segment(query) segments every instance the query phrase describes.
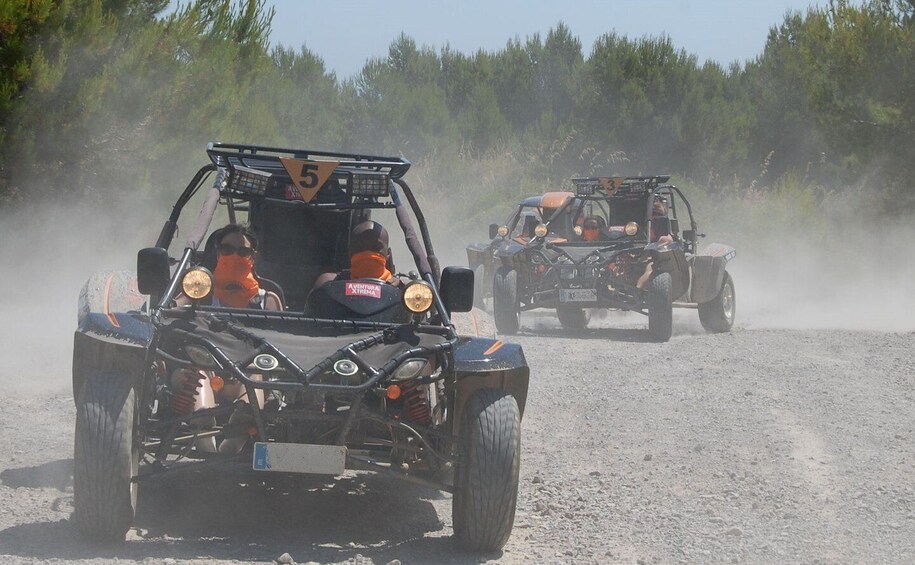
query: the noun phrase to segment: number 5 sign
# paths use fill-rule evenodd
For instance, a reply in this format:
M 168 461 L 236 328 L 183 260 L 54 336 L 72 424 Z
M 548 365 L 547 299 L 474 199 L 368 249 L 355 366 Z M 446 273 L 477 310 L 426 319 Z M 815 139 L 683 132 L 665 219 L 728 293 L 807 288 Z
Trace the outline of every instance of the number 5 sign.
M 311 161 L 280 157 L 280 160 L 305 202 L 311 201 L 339 164 L 339 162 L 331 161 Z

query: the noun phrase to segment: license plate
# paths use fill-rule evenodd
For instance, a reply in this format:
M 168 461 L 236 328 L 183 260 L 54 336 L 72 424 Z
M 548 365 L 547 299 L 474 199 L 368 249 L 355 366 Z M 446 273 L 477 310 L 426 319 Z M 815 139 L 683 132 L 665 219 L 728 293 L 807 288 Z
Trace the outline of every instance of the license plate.
M 592 302 L 597 301 L 597 293 L 596 289 L 560 289 L 560 302 Z
M 253 470 L 261 471 L 338 475 L 343 474 L 345 467 L 346 447 L 310 444 L 276 443 L 257 442 L 254 447 L 253 462 Z

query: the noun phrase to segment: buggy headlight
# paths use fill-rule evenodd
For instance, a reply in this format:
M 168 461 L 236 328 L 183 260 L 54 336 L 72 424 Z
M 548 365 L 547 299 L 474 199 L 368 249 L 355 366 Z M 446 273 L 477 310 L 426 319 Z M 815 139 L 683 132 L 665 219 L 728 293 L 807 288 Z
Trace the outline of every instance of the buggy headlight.
M 231 170 L 228 185 L 230 191 L 262 196 L 265 194 L 272 175 L 269 173 L 256 169 L 239 165 L 234 165 Z
M 576 185 L 576 191 L 578 195 L 583 196 L 590 196 L 595 194 L 595 189 L 596 187 L 594 183 L 585 182 Z
M 188 271 L 182 278 L 182 289 L 185 295 L 194 300 L 201 300 L 207 297 L 211 293 L 213 284 L 212 281 L 212 276 L 208 270 L 202 267 L 198 267 Z
M 547 235 L 548 231 L 548 229 L 546 225 L 542 224 L 538 224 L 535 228 L 534 232 L 537 237 L 543 237 Z
M 503 237 L 507 236 L 509 232 L 508 231 L 508 227 L 503 225 L 498 228 L 497 232 L 498 236 Z
M 625 225 L 625 235 L 629 236 L 637 235 L 639 227 L 636 222 L 630 222 Z
M 398 381 L 408 380 L 419 376 L 428 364 L 428 360 L 423 358 L 408 359 L 398 367 L 393 376 L 392 379 Z
M 352 196 L 366 197 L 367 196 L 386 196 L 389 192 L 389 176 L 384 174 L 354 173 L 353 172 L 350 191 Z
M 203 347 L 195 344 L 188 344 L 184 346 L 184 350 L 190 360 L 196 365 L 202 368 L 214 368 L 218 366 L 218 364 L 212 354 Z
M 580 236 L 581 236 L 583 232 L 583 228 L 580 226 L 576 225 L 573 229 L 575 235 Z
M 433 301 L 433 293 L 431 288 L 427 283 L 420 281 L 413 281 L 406 286 L 403 293 L 403 302 L 405 307 L 411 312 L 419 314 L 427 311 L 431 308 Z

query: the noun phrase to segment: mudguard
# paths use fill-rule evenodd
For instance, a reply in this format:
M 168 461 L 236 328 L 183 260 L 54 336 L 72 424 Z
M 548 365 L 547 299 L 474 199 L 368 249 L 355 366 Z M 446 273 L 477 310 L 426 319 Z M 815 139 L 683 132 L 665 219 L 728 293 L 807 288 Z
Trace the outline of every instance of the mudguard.
M 692 273 L 692 285 L 690 293 L 690 301 L 701 304 L 711 301 L 718 295 L 724 280 L 727 262 L 736 256 L 736 250 L 732 247 L 721 244 L 711 244 L 691 259 Z
M 529 385 L 529 369 L 521 345 L 494 339 L 473 337 L 462 337 L 454 348 L 454 357 L 456 380 L 454 431 L 457 435 L 464 406 L 473 393 L 480 388 L 493 388 L 507 391 L 514 397 L 523 417 Z
M 503 260 L 503 264 L 509 264 L 519 253 L 523 251 L 524 246 L 512 240 L 506 240 L 506 242 L 497 249 L 494 256 Z
M 475 243 L 467 246 L 466 250 L 468 258 L 468 264 L 471 269 L 474 269 L 477 265 L 485 264 L 487 260 L 487 256 L 491 256 L 490 244 L 479 243 Z
M 687 293 L 690 282 L 690 271 L 683 247 L 677 242 L 666 248 L 660 250 L 652 244 L 646 247 L 652 259 L 652 270 L 657 273 L 666 272 L 671 273 L 672 287 L 672 298 L 675 300 Z
M 135 273 L 127 271 L 98 272 L 88 280 L 80 293 L 78 311 L 78 324 L 74 339 L 72 378 L 74 399 L 78 396 L 82 384 L 90 373 L 104 371 L 116 371 L 132 375 L 142 374 L 146 348 L 152 335 L 151 325 L 140 311 L 146 299 L 137 289 Z

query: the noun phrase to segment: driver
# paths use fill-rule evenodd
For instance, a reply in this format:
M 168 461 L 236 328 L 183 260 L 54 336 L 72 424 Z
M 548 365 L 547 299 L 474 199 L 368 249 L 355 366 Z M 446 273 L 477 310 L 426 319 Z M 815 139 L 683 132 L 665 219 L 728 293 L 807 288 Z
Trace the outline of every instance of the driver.
M 589 216 L 584 221 L 582 227 L 582 239 L 587 242 L 602 241 L 609 239 L 603 218 L 596 216 Z

